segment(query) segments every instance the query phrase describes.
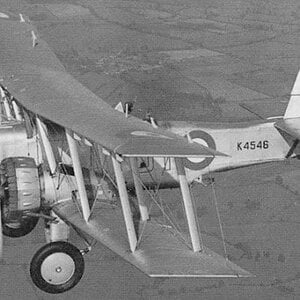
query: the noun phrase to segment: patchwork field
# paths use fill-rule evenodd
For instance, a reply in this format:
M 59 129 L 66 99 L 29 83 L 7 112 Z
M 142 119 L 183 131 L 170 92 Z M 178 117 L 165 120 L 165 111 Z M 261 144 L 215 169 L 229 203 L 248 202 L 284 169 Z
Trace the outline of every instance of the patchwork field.
M 235 0 L 153 0 L 149 1 L 93 0 L 63 0 L 50 1 L 44 0 L 10 1 L 0 0 L 2 11 L 21 11 L 38 27 L 40 37 L 46 40 L 64 65 L 67 71 L 111 105 L 128 101 L 134 102 L 134 115 L 143 118 L 149 111 L 157 120 L 224 121 L 230 122 L 256 120 L 262 117 L 278 116 L 284 113 L 295 76 L 300 68 L 300 5 L 298 0 L 253 0 L 249 1 Z M 52 296 L 41 292 L 34 287 L 28 275 L 28 264 L 33 254 L 43 243 L 43 224 L 27 238 L 16 240 L 5 239 L 4 258 L 0 274 L 0 299 L 278 299 L 300 299 L 300 220 L 299 182 L 295 178 L 300 166 L 297 162 L 248 168 L 215 175 L 215 190 L 224 230 L 227 255 L 232 261 L 257 276 L 249 279 L 151 279 L 98 244 L 86 258 L 86 270 L 83 280 L 72 290 L 62 295 Z M 196 186 L 193 191 L 197 204 L 197 212 L 205 244 L 220 254 L 224 254 L 211 186 Z M 178 190 L 169 190 L 162 193 L 180 222 L 184 222 Z

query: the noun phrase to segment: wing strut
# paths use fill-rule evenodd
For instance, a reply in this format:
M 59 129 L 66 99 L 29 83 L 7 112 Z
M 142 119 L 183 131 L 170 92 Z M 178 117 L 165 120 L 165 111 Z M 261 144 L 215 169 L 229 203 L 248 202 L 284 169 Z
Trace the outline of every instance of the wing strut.
M 2 100 L 3 102 L 5 113 L 7 117 L 7 120 L 11 120 L 13 119 L 10 107 L 9 108 L 9 104 L 6 96 L 5 93 L 1 87 L 0 86 L 0 91 Z
M 87 222 L 90 215 L 90 209 L 86 190 L 81 166 L 78 152 L 77 148 L 76 141 L 73 137 L 73 132 L 67 129 L 66 130 L 66 134 L 68 145 L 69 145 L 70 153 L 72 160 L 74 172 L 77 184 L 78 191 L 80 199 L 83 216 L 84 220 Z
M 137 238 L 134 226 L 133 218 L 131 210 L 126 186 L 124 177 L 121 169 L 121 165 L 119 161 L 117 161 L 117 158 L 112 155 L 112 161 L 115 174 L 119 193 L 121 204 L 125 222 L 130 248 L 131 251 L 134 252 L 136 248 L 137 244 Z
M 147 208 L 144 197 L 144 193 L 142 185 L 137 166 L 137 158 L 135 157 L 131 157 L 130 160 L 130 164 L 131 166 L 134 183 L 136 194 L 137 198 L 142 221 L 147 221 L 149 218 L 148 208 Z
M 16 102 L 14 98 L 12 100 L 12 104 L 15 115 L 17 121 L 23 121 L 23 119 L 22 115 L 20 111 L 20 109 Z
M 183 162 L 181 158 L 175 158 L 175 161 L 178 175 L 179 179 L 180 187 L 183 199 L 188 225 L 192 243 L 193 251 L 195 252 L 202 251 L 203 249 L 201 245 L 200 240 L 197 224 L 196 218 L 192 201 L 190 191 L 188 184 L 184 167 Z
M 38 129 L 39 134 L 41 139 L 49 166 L 51 175 L 52 175 L 55 173 L 56 169 L 56 162 L 54 154 L 52 149 L 51 144 L 48 138 L 45 124 L 41 121 L 39 117 L 36 117 L 36 121 Z

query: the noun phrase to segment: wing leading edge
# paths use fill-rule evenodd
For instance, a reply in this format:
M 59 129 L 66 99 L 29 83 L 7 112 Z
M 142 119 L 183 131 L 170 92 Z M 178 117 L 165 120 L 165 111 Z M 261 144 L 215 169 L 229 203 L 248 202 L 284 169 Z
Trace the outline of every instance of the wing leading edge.
M 172 133 L 161 129 L 155 129 L 150 125 L 134 117 L 126 118 L 123 114 L 116 111 L 101 99 L 67 73 L 60 62 L 49 48 L 45 41 L 39 39 L 33 44 L 32 36 L 36 29 L 31 25 L 1 18 L 0 23 L 0 73 L 3 79 L 3 83 L 22 106 L 36 114 L 73 131 L 101 145 L 110 151 L 125 156 L 152 156 L 197 157 L 226 156 L 226 155 L 202 145 L 187 142 L 187 140 Z

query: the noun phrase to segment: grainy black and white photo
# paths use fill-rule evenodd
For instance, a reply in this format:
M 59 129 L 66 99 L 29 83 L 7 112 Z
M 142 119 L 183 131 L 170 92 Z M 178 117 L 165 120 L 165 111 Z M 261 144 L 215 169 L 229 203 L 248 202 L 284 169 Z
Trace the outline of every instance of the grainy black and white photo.
M 0 299 L 61 300 L 90 300 L 239 299 L 300 299 L 300 17 L 300 0 L 0 0 L 0 286 Z

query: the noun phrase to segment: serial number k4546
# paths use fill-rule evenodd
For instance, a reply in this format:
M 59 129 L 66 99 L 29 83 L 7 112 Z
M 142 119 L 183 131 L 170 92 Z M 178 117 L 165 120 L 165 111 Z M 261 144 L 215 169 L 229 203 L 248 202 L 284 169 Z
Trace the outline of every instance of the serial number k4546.
M 241 142 L 237 142 L 237 151 L 250 150 L 255 150 L 257 149 L 264 150 L 269 148 L 269 142 L 268 140 L 265 140 L 261 141 L 251 141 Z

